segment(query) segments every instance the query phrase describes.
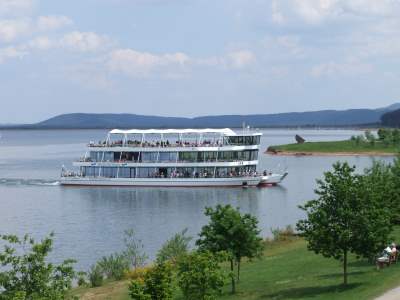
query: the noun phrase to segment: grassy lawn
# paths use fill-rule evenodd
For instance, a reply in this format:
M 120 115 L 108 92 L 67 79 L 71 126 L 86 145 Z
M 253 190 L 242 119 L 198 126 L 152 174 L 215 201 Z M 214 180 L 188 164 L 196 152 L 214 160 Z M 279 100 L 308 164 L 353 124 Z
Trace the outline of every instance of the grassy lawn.
M 273 149 L 277 151 L 290 152 L 298 152 L 311 153 L 315 152 L 326 153 L 386 153 L 396 154 L 400 152 L 400 147 L 398 146 L 390 145 L 386 146 L 380 142 L 376 142 L 374 146 L 367 142 L 362 142 L 357 145 L 354 141 L 346 140 L 344 141 L 339 141 L 317 142 L 306 142 L 302 144 L 292 144 L 272 146 L 268 149 Z
M 347 288 L 342 287 L 342 267 L 340 262 L 317 255 L 307 250 L 305 241 L 299 238 L 293 238 L 293 240 L 269 243 L 266 247 L 265 255 L 262 259 L 244 263 L 242 269 L 241 281 L 238 285 L 236 295 L 230 295 L 230 285 L 226 285 L 223 295 L 219 299 L 233 300 L 238 299 L 355 299 L 371 299 L 400 284 L 400 262 L 396 265 L 377 271 L 374 266 L 364 260 L 358 260 L 354 257 L 350 257 L 349 270 L 349 284 Z M 82 299 L 109 299 L 122 300 L 129 299 L 127 292 L 128 280 L 118 282 L 109 282 L 102 287 L 94 289 L 76 289 L 73 294 L 78 296 Z M 400 241 L 400 230 L 396 228 L 394 241 Z M 176 299 L 182 299 L 177 292 Z

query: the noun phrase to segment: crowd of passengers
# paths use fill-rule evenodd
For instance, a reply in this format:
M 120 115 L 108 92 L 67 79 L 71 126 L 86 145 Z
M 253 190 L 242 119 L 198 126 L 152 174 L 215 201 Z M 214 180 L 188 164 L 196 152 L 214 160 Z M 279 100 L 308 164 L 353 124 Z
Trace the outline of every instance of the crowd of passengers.
M 134 147 L 199 147 L 216 146 L 220 146 L 223 144 L 219 141 L 215 141 L 205 140 L 201 142 L 177 141 L 174 143 L 170 143 L 169 140 L 163 141 L 146 141 L 142 142 L 138 140 L 127 140 L 126 145 Z M 90 142 L 89 146 L 93 147 L 97 146 L 112 147 L 122 146 L 124 144 L 122 139 L 117 141 L 108 142 L 104 141 L 99 141 L 97 145 L 93 142 Z
M 187 171 L 183 172 L 177 171 L 175 170 L 168 176 L 162 172 L 155 172 L 148 177 L 151 178 L 206 178 L 214 178 L 213 173 L 206 172 L 196 172 L 194 171 L 191 173 Z M 238 177 L 256 177 L 261 175 L 255 171 L 249 171 L 237 172 L 233 171 L 226 173 L 222 172 L 216 174 L 215 178 Z M 81 173 L 69 171 L 62 171 L 62 177 L 73 177 L 80 176 L 78 177 L 85 176 Z M 265 176 L 268 174 L 271 175 L 272 173 L 264 170 L 262 174 Z
M 207 178 L 212 178 L 214 177 L 213 173 L 209 172 L 198 172 L 194 171 L 191 173 L 187 171 L 182 172 L 174 170 L 169 175 L 169 176 L 165 174 L 162 172 L 157 172 L 153 173 L 150 177 L 155 178 Z M 221 173 L 217 173 L 215 177 L 217 178 L 236 177 L 256 177 L 260 175 L 255 171 L 246 171 L 240 172 L 231 171 L 233 172 L 228 172 L 227 174 L 223 172 Z M 264 175 L 268 174 L 266 173 L 268 172 L 264 171 Z

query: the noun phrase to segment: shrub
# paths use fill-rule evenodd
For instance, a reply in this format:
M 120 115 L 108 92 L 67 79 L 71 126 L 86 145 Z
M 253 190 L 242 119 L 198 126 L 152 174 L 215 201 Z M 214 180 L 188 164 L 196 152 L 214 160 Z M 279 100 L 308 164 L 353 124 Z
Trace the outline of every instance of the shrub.
M 78 281 L 77 282 L 78 286 L 83 286 L 87 285 L 86 278 L 86 274 L 87 276 L 86 272 L 79 272 L 77 273 L 78 277 Z
M 211 300 L 215 298 L 216 295 L 221 293 L 226 279 L 227 279 L 227 275 L 221 268 L 220 263 L 226 259 L 226 253 L 220 253 L 214 254 L 208 251 L 204 252 L 195 252 L 182 256 L 178 261 L 178 283 L 184 295 L 185 299 Z
M 124 276 L 124 278 L 129 279 L 135 280 L 136 279 L 141 279 L 143 280 L 145 276 L 153 267 L 151 266 L 147 266 L 143 267 L 138 267 L 138 268 L 125 271 Z
M 125 271 L 129 269 L 129 264 L 127 260 L 125 255 L 117 253 L 107 256 L 109 257 L 105 256 L 98 262 L 98 265 L 106 276 L 107 278 L 117 280 L 121 280 L 124 276 Z
M 96 264 L 97 265 L 92 265 L 88 273 L 88 278 L 90 282 L 91 287 L 97 287 L 102 286 L 104 277 L 103 276 L 103 272 L 100 266 Z
M 290 225 L 289 225 L 284 229 L 275 228 L 277 229 L 271 229 L 271 230 L 273 237 L 273 241 L 285 241 L 292 240 L 296 235 L 292 226 Z
M 144 280 L 138 279 L 131 281 L 129 288 L 131 298 L 138 300 L 145 300 L 149 299 L 154 300 L 168 300 L 172 299 L 173 289 L 173 274 L 171 265 L 168 263 L 158 263 L 145 274 Z
M 143 282 L 139 280 L 132 280 L 129 286 L 129 297 L 130 295 L 131 299 L 138 300 L 151 300 L 151 296 L 145 292 L 145 286 Z

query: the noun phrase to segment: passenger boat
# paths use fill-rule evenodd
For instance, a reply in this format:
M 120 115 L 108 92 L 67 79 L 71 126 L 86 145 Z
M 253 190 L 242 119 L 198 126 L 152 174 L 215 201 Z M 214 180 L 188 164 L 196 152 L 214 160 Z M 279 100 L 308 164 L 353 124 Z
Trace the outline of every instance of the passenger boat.
M 86 155 L 72 164 L 79 168 L 78 172 L 66 171 L 64 167 L 62 169 L 60 183 L 64 185 L 133 186 L 191 187 L 222 186 L 243 186 L 274 185 L 280 183 L 288 173 L 278 174 L 265 171 L 257 172 L 258 157 L 261 133 L 252 133 L 248 130 L 241 133 L 237 133 L 230 129 L 190 129 L 140 130 L 136 129 L 128 130 L 115 129 L 110 131 L 105 141 L 93 142 L 88 143 Z

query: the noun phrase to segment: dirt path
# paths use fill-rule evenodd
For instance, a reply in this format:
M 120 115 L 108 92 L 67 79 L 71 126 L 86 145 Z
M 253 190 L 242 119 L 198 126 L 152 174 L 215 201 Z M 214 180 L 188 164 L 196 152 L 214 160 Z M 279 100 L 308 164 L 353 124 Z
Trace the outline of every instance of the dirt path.
M 381 296 L 375 299 L 376 300 L 399 300 L 400 298 L 400 287 L 398 287 L 396 288 L 391 290 L 387 292 Z

